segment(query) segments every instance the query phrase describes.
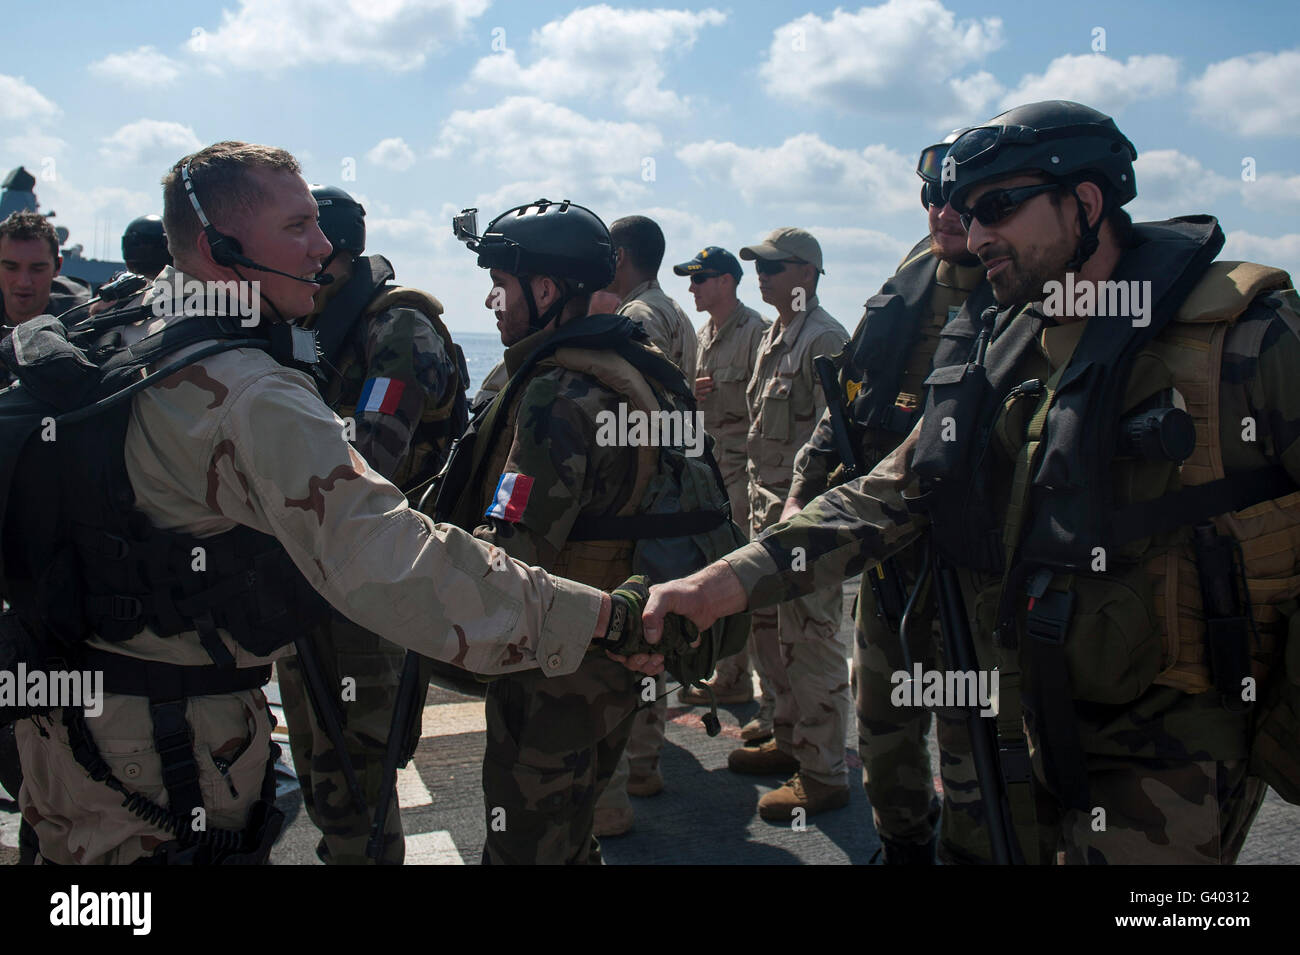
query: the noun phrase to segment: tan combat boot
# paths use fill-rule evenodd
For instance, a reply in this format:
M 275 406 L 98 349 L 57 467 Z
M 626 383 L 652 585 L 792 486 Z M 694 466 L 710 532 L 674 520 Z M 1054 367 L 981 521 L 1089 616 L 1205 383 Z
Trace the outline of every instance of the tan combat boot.
M 659 770 L 655 769 L 645 774 L 629 773 L 626 788 L 627 793 L 631 796 L 644 797 L 649 797 L 659 794 L 664 788 L 663 778 Z
M 794 809 L 803 808 L 807 817 L 823 811 L 843 808 L 849 804 L 850 796 L 848 785 L 830 786 L 796 772 L 794 776 L 780 788 L 764 795 L 758 802 L 759 815 L 766 820 L 776 822 L 790 822 Z
M 753 775 L 781 775 L 789 773 L 797 773 L 799 766 L 797 759 L 779 749 L 774 739 L 757 746 L 748 746 L 732 751 L 728 758 L 728 768 L 735 773 Z
M 752 702 L 753 698 L 752 682 L 747 674 L 741 673 L 740 678 L 734 685 L 724 686 L 719 684 L 716 678 L 708 684 L 713 690 L 717 705 L 742 704 Z M 678 691 L 677 698 L 680 703 L 687 705 L 708 705 L 710 701 L 706 692 L 693 686 L 687 686 Z
M 620 836 L 625 834 L 632 829 L 635 817 L 633 810 L 624 808 L 596 808 L 594 813 L 593 834 L 599 838 L 607 838 Z
M 752 744 L 759 743 L 771 739 L 773 735 L 773 724 L 774 702 L 763 699 L 760 703 L 759 711 L 741 730 L 741 738 L 747 743 Z

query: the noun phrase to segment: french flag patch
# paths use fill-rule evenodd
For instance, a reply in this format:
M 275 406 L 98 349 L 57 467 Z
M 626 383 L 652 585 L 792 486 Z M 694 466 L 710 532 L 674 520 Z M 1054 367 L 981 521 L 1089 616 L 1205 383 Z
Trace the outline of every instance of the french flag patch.
M 507 472 L 502 474 L 497 486 L 494 501 L 485 513 L 485 517 L 496 518 L 511 523 L 517 523 L 522 516 L 527 504 L 534 481 L 531 476 Z
M 406 385 L 404 381 L 383 377 L 377 377 L 366 380 L 357 407 L 358 412 L 376 412 L 390 415 L 395 413 Z

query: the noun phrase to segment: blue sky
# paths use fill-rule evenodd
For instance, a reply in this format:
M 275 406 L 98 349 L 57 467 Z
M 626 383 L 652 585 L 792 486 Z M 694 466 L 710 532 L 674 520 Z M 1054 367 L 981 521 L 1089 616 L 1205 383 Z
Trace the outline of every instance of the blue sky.
M 1300 270 L 1300 6 L 1291 0 L 1236 5 L 1198 0 L 1056 4 L 960 0 L 898 0 L 867 6 L 774 3 L 581 6 L 511 0 L 241 0 L 233 4 L 75 1 L 32 16 L 20 43 L 21 12 L 9 13 L 10 37 L 0 68 L 0 171 L 21 163 L 38 176 L 38 198 L 90 253 L 116 258 L 121 229 L 135 215 L 162 210 L 158 178 L 178 156 L 215 140 L 234 138 L 285 146 L 302 159 L 307 179 L 342 185 L 366 205 L 371 249 L 392 258 L 400 280 L 425 287 L 443 300 L 452 330 L 492 331 L 486 276 L 450 234 L 450 213 L 477 204 L 483 222 L 499 211 L 542 196 L 585 203 L 607 220 L 638 212 L 660 220 L 668 239 L 666 265 L 685 260 L 706 243 L 737 249 L 780 225 L 804 225 L 821 239 L 827 260 L 821 301 L 846 327 L 926 227 L 913 168 L 917 153 L 954 126 L 979 122 L 1014 104 L 1049 98 L 1071 98 L 1111 113 L 1138 149 L 1136 219 L 1211 211 L 1230 235 L 1226 255 Z M 690 309 L 684 283 L 664 267 L 663 284 Z M 761 308 L 751 274 L 741 285 L 742 296 Z M 1254 181 L 1242 180 L 1247 159 L 1253 160 Z

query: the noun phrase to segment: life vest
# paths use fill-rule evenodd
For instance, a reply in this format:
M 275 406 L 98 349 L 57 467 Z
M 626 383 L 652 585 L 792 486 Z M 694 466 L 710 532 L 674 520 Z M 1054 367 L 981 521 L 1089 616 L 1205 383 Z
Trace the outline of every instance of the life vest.
M 453 340 L 441 317 L 444 309 L 439 299 L 420 289 L 388 284 L 396 275 L 387 259 L 380 255 L 359 257 L 347 283 L 329 300 L 321 314 L 300 323 L 316 331 L 323 361 L 318 370 L 322 392 L 329 401 L 334 390 L 340 393 L 330 406 L 342 418 L 355 418 L 357 402 L 360 398 L 360 381 L 355 388 L 341 387 L 358 358 L 346 345 L 356 331 L 357 323 L 393 308 L 411 308 L 427 318 L 439 336 L 455 370 L 440 396 L 426 403 L 412 437 L 409 454 L 391 482 L 410 494 L 434 476 L 444 463 L 451 443 L 460 436 L 468 422 L 468 404 L 466 397 L 468 373 L 463 352 Z

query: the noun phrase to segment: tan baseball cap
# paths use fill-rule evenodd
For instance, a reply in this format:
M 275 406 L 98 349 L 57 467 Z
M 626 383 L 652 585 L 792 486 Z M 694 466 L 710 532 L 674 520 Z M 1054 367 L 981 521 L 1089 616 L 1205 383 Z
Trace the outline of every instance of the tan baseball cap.
M 774 230 L 766 236 L 762 243 L 741 248 L 739 252 L 740 258 L 747 261 L 759 258 L 773 260 L 796 258 L 813 265 L 824 275 L 822 252 L 818 241 L 806 230 L 795 227 L 782 227 Z

